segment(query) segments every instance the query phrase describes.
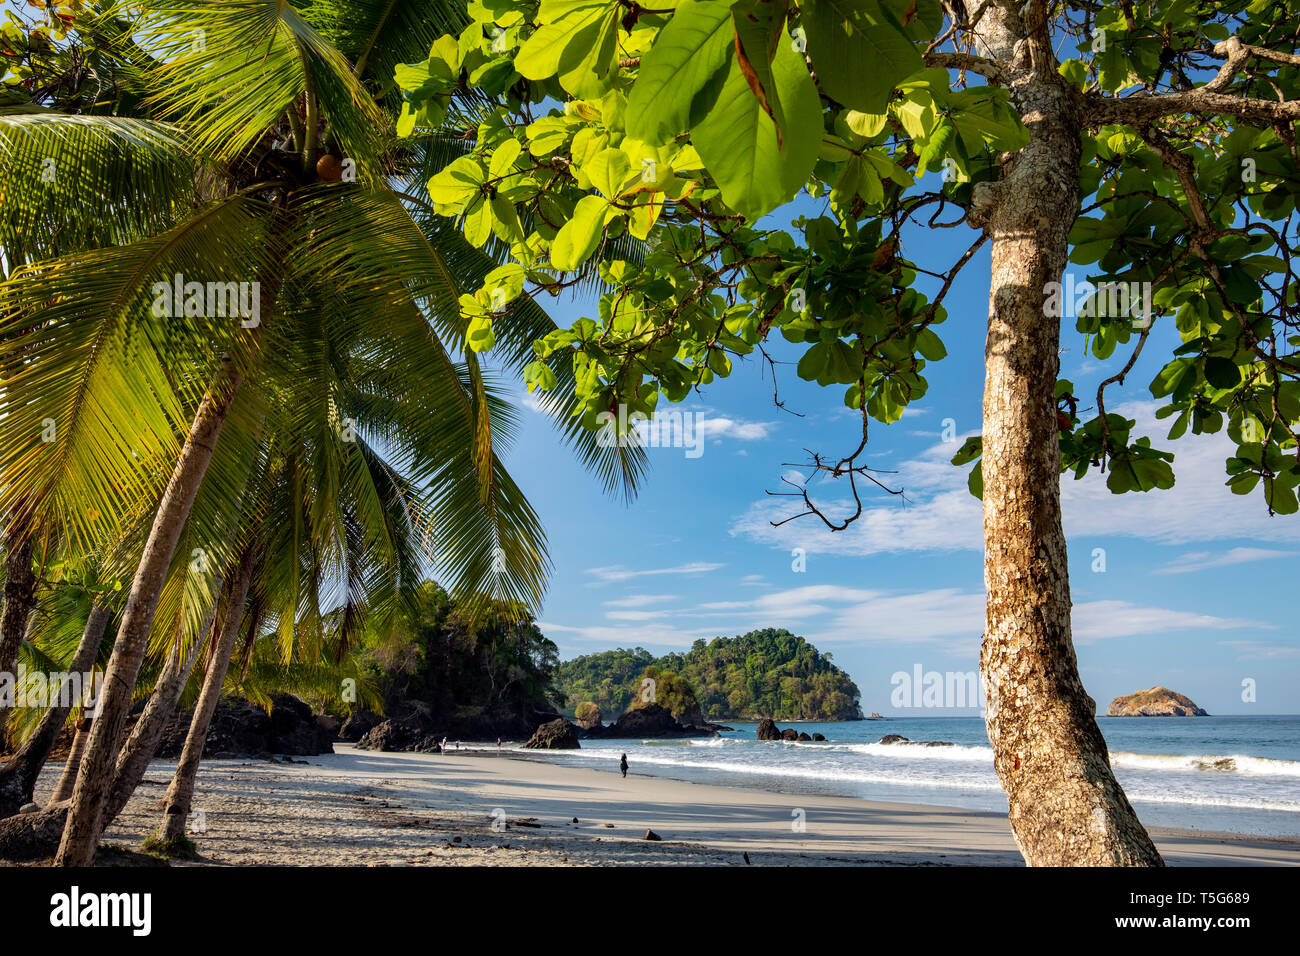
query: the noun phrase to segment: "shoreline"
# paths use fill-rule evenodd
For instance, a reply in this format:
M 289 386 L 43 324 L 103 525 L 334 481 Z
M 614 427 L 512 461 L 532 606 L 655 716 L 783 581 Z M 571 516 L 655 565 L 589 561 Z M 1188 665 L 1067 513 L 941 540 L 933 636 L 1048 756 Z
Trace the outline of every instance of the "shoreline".
M 617 774 L 487 750 L 448 755 L 360 751 L 340 743 L 333 755 L 295 759 L 292 764 L 246 760 L 206 760 L 199 771 L 194 808 L 202 813 L 207 832 L 193 834 L 204 865 L 364 866 L 387 865 L 747 865 L 797 865 L 1022 866 L 1005 814 L 916 804 L 867 801 L 848 797 L 782 793 L 688 782 L 633 773 L 625 780 Z M 1170 865 L 1300 865 L 1300 840 L 1151 827 L 1149 831 Z M 136 848 L 162 819 L 158 803 L 175 768 L 175 761 L 155 761 L 122 816 L 106 833 L 103 842 Z M 42 776 L 38 801 L 49 792 L 61 768 L 55 763 Z M 643 840 L 646 829 L 654 831 L 662 840 Z

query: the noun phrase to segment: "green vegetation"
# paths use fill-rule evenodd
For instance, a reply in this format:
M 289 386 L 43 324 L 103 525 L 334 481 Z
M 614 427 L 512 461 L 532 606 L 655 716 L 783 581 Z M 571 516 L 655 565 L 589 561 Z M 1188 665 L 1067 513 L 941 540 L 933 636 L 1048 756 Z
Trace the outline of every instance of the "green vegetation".
M 675 717 L 685 723 L 699 723 L 703 721 L 701 707 L 690 682 L 678 674 L 653 665 L 646 668 L 636 685 L 633 699 L 628 709 L 633 710 L 655 705 L 665 708 Z
M 707 720 L 756 718 L 844 720 L 861 718 L 857 703 L 860 693 L 853 681 L 810 643 L 784 629 L 763 629 L 733 638 L 719 637 L 710 642 L 698 639 L 689 652 L 656 658 L 644 648 L 620 649 L 580 657 L 559 664 L 558 685 L 568 701 L 589 699 L 607 715 L 615 715 L 642 704 L 639 694 L 643 677 L 656 677 L 656 701 L 680 717 L 688 712 L 687 692 Z
M 428 582 L 420 587 L 413 610 L 406 612 L 394 626 L 367 633 L 366 661 L 389 704 L 417 705 L 436 717 L 466 716 L 483 712 L 516 714 L 526 719 L 535 710 L 553 710 L 559 694 L 554 685 L 558 656 L 557 646 L 543 635 L 523 606 L 498 603 L 487 614 L 452 598 L 439 586 Z

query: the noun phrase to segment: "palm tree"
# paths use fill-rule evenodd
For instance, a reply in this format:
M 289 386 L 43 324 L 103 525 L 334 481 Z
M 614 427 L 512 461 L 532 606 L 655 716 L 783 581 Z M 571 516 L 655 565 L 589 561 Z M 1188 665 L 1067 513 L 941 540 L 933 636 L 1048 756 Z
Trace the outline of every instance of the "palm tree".
M 47 417 L 63 423 L 61 440 L 43 448 L 34 437 L 0 451 L 0 509 L 23 503 L 37 524 L 61 528 L 81 547 L 102 540 L 120 521 L 151 515 L 108 666 L 99 715 L 89 735 L 57 861 L 88 863 L 102 827 L 113 759 L 160 601 L 177 574 L 182 535 L 198 540 L 220 525 L 192 520 L 197 500 L 224 501 L 231 515 L 248 473 L 248 457 L 219 450 L 246 444 L 255 427 L 260 382 L 274 380 L 277 360 L 310 322 L 320 322 L 331 341 L 359 337 L 372 344 L 368 362 L 423 370 L 441 397 L 431 405 L 408 401 L 403 393 L 377 388 L 366 402 L 386 430 L 414 435 L 411 480 L 433 487 L 433 521 L 445 577 L 463 589 L 536 605 L 547 566 L 536 517 L 493 453 L 494 422 L 483 373 L 470 352 L 459 375 L 445 349 L 463 350 L 465 329 L 456 298 L 479 284 L 494 263 L 482 253 L 424 225 L 392 186 L 421 159 L 400 153 L 387 132 L 395 106 L 367 76 L 441 29 L 428 11 L 448 9 L 444 3 L 286 4 L 270 0 L 144 4 L 144 19 L 114 33 L 116 43 L 153 58 L 144 73 L 150 108 L 167 121 L 116 119 L 160 169 L 186 165 L 199 173 L 168 196 L 150 199 L 176 223 L 132 241 L 30 261 L 0 287 L 0 366 L 8 370 L 4 397 L 13 435 L 36 436 Z M 175 275 L 261 284 L 261 313 L 246 329 L 227 317 L 195 315 L 180 323 L 153 312 L 152 282 Z M 582 458 L 608 481 L 631 487 L 644 463 L 638 449 L 601 449 L 561 405 L 551 408 Z M 517 369 L 534 339 L 554 326 L 527 301 L 500 318 L 497 338 Z M 357 183 L 319 182 L 315 162 L 328 148 L 355 164 Z M 227 536 L 206 537 L 216 567 L 234 567 Z M 77 143 L 89 138 L 75 123 L 41 117 Z M 357 71 L 309 20 L 337 40 L 363 69 Z M 190 600 L 192 631 L 209 604 Z M 409 20 L 422 24 L 423 34 L 402 33 Z M 557 362 L 556 375 L 571 378 L 573 369 Z

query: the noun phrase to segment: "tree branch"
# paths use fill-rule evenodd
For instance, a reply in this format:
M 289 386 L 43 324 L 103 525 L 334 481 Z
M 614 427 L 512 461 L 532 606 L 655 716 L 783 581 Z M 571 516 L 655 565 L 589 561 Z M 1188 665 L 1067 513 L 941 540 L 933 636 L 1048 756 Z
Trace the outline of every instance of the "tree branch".
M 1244 44 L 1235 36 L 1215 45 L 1214 52 L 1227 58 L 1216 74 L 1207 84 L 1188 91 L 1154 95 L 1142 94 L 1119 98 L 1094 94 L 1087 96 L 1085 104 L 1085 125 L 1091 129 L 1112 123 L 1142 126 L 1161 117 L 1188 113 L 1230 115 L 1272 123 L 1280 123 L 1300 118 L 1300 100 L 1267 100 L 1224 93 L 1250 59 L 1255 58 L 1292 66 L 1300 66 L 1300 56 Z

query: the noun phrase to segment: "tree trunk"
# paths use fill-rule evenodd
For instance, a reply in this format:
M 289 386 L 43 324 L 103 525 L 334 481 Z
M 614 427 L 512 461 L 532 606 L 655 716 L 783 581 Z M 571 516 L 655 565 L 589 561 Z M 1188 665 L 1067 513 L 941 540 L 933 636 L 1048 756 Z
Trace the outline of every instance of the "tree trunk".
M 92 718 L 84 716 L 77 723 L 73 742 L 63 772 L 57 785 L 50 798 L 48 806 L 52 806 L 71 799 L 79 769 L 84 754 L 92 723 Z
M 1029 865 L 1161 865 L 1162 860 L 1111 771 L 1107 748 L 1095 720 L 1095 704 L 1083 688 L 1072 643 L 1067 554 L 1060 509 L 1060 461 L 1055 393 L 1061 320 L 1047 310 L 1045 284 L 1060 281 L 1067 263 L 1068 234 L 1077 212 L 1081 142 L 1073 91 L 1059 78 L 1049 43 L 1020 20 L 1019 5 L 1003 2 L 987 10 L 978 27 L 985 54 L 1013 63 L 1008 88 L 1033 137 L 1028 145 L 1004 163 L 1002 181 L 984 193 L 983 211 L 976 219 L 992 237 L 992 272 L 983 411 L 983 495 L 987 613 L 980 665 L 987 696 L 986 720 L 997 774 L 1008 796 L 1011 826 L 1018 846 Z M 972 13 L 979 3 L 966 0 Z
M 148 703 L 120 752 L 103 814 L 103 828 L 111 825 L 135 791 L 152 761 L 191 674 L 194 664 L 213 629 L 220 600 L 219 595 L 213 601 L 199 634 L 182 655 L 180 646 L 174 648 L 156 682 Z
M 34 538 L 30 526 L 20 515 L 11 516 L 8 534 L 4 589 L 3 611 L 0 615 L 0 673 L 14 675 L 20 646 L 26 631 L 29 618 L 35 605 L 36 579 L 33 568 Z M 0 753 L 7 749 L 7 727 L 10 708 L 0 704 Z
M 243 372 L 230 363 L 218 381 L 205 395 L 161 500 L 136 572 L 105 676 L 96 717 L 92 725 L 73 794 L 70 812 L 56 859 L 57 866 L 89 866 L 104 826 L 103 813 L 126 717 L 161 591 L 178 541 L 234 398 L 243 380 Z
M 64 698 L 65 689 L 74 678 L 67 677 L 56 693 L 52 688 L 50 706 L 36 730 L 7 764 L 0 771 L 0 818 L 16 813 L 21 806 L 32 801 L 36 781 L 49 756 L 72 708 L 72 700 Z M 92 606 L 79 644 L 70 667 L 70 673 L 80 675 L 90 671 L 98 654 L 105 630 L 111 617 L 111 609 L 96 602 Z M 91 690 L 85 687 L 83 694 Z
M 219 702 L 243 616 L 245 602 L 251 584 L 256 558 L 251 546 L 244 551 L 229 598 L 219 637 L 215 642 L 201 693 L 193 714 L 181 757 L 175 774 L 164 799 L 164 815 L 162 831 L 164 840 L 173 840 L 184 835 L 187 819 L 191 811 L 196 777 L 213 715 Z

